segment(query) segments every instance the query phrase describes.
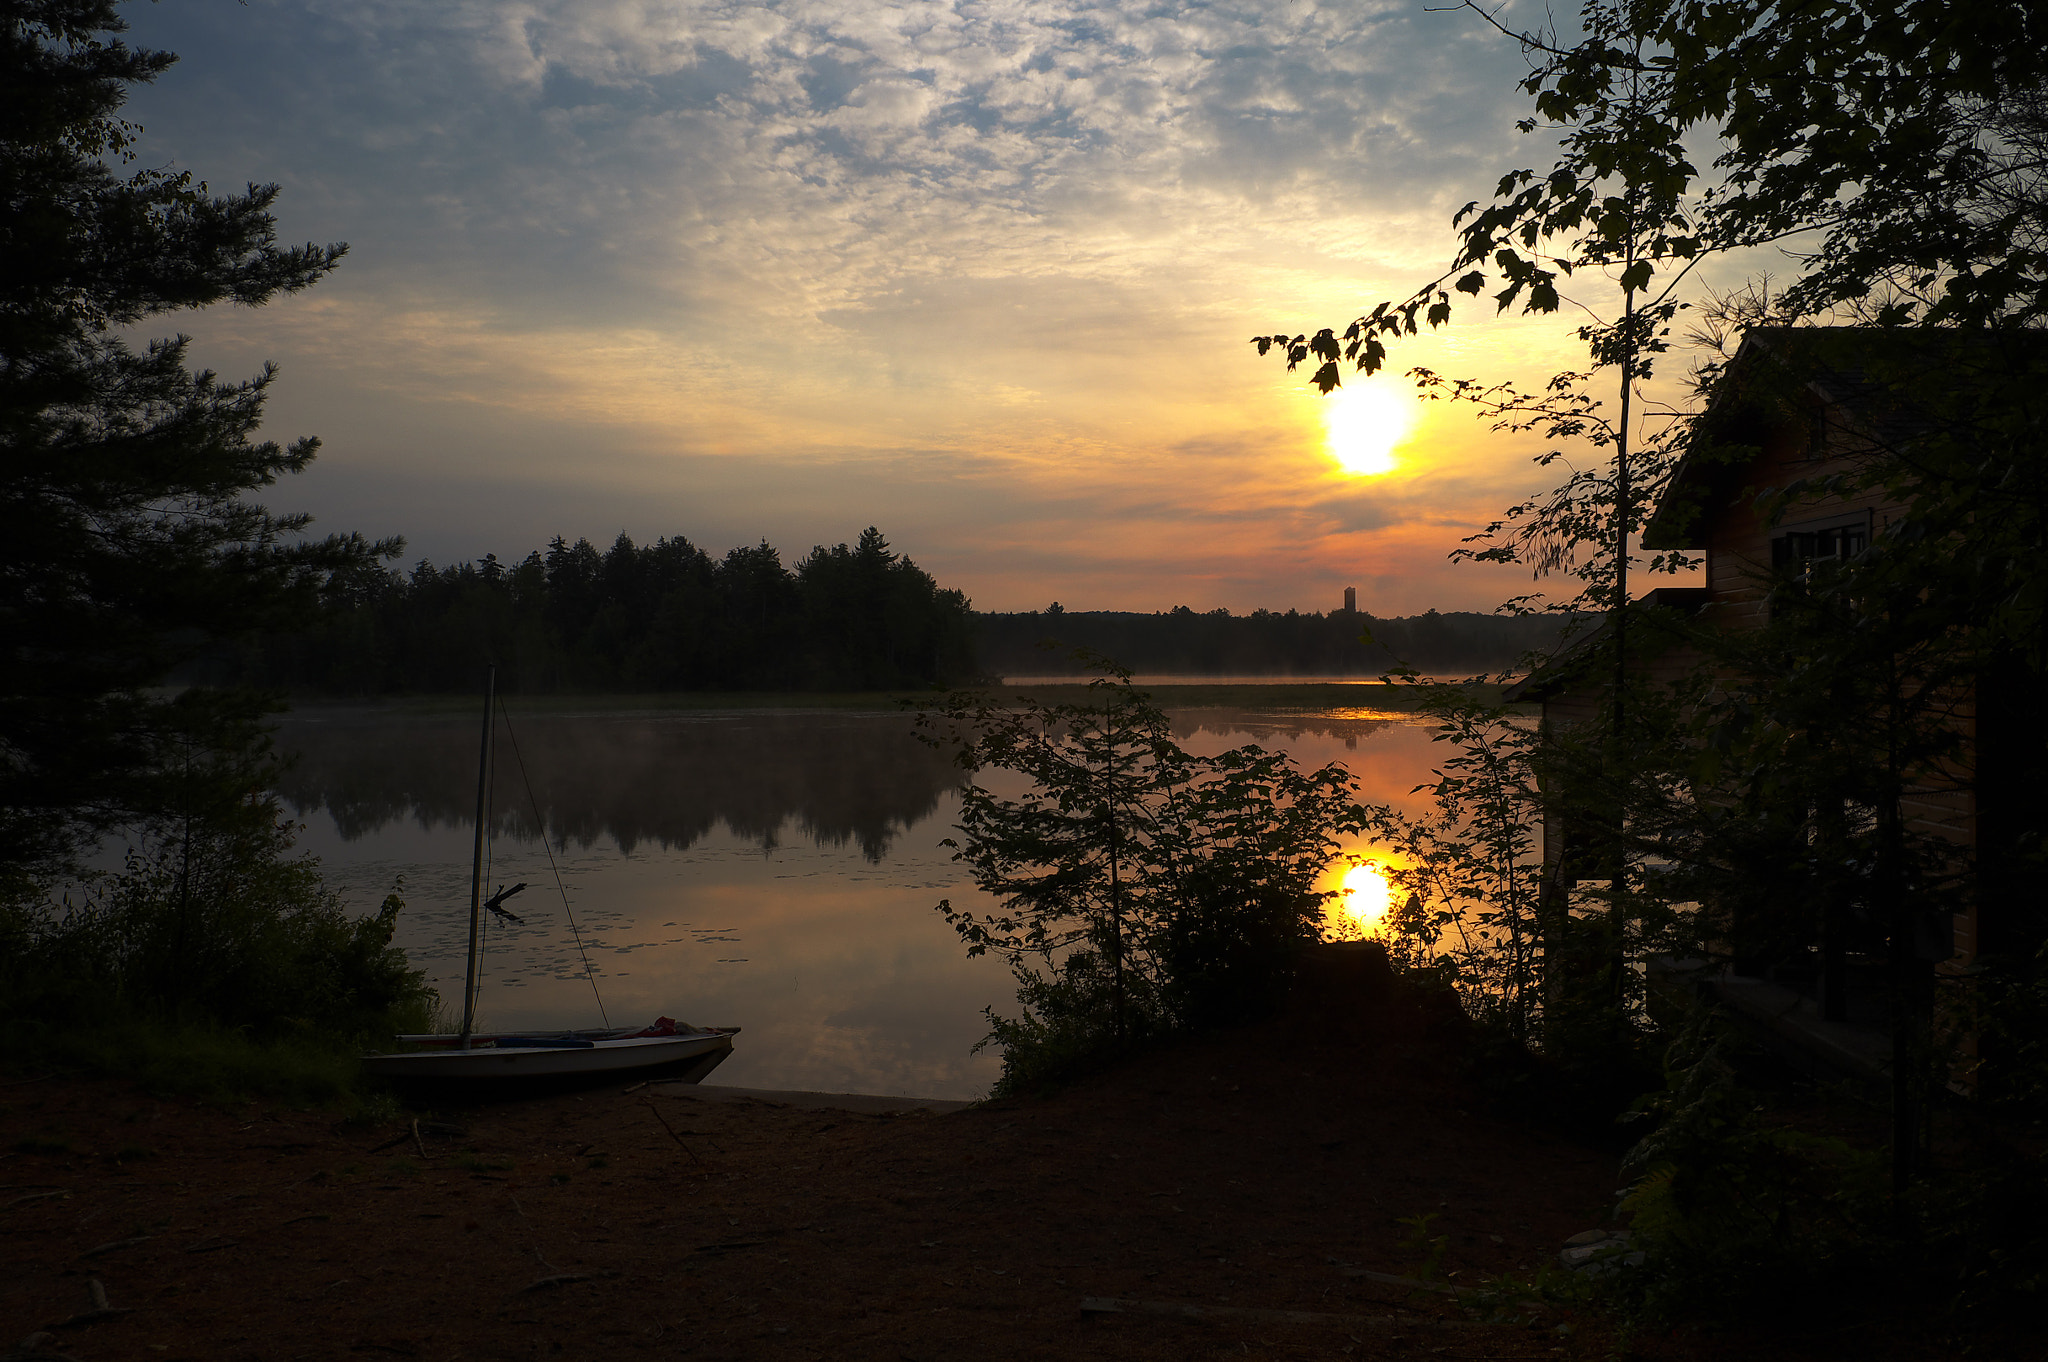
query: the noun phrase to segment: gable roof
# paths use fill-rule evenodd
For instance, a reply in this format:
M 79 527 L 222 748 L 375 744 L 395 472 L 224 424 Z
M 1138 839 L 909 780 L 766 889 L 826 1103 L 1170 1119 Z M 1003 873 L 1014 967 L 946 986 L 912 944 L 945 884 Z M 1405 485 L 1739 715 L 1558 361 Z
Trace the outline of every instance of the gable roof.
M 1820 327 L 1762 327 L 1750 329 L 1721 374 L 1642 536 L 1644 548 L 1666 550 L 1698 547 L 1698 528 L 1737 491 L 1766 431 L 1822 410 L 1879 448 L 1897 448 L 1943 425 L 1937 407 L 1967 408 L 1966 394 L 1992 394 L 2022 375 L 2036 380 L 2048 351 L 2048 335 L 2038 331 L 1966 331 L 1932 328 Z

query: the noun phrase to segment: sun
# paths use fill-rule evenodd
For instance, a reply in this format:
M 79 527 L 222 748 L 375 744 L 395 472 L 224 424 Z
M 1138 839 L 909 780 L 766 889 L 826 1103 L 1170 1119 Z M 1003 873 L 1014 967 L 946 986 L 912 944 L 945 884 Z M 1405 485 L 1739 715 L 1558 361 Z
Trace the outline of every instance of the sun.
M 1356 387 L 1341 387 L 1322 400 L 1328 453 L 1345 472 L 1355 476 L 1374 476 L 1391 472 L 1398 466 L 1393 452 L 1408 436 L 1416 416 L 1412 399 L 1391 381 L 1363 381 Z
M 1369 934 L 1383 925 L 1393 903 L 1393 889 L 1383 867 L 1374 861 L 1352 866 L 1342 877 L 1338 905 L 1342 913 L 1359 929 Z

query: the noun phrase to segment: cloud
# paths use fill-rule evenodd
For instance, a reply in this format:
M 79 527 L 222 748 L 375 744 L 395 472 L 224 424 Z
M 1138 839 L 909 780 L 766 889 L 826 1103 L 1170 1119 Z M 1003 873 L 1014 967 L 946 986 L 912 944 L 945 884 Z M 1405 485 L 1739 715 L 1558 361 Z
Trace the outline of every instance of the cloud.
M 1541 160 L 1512 137 L 1518 53 L 1416 3 L 793 0 L 279 0 L 137 9 L 135 37 L 183 52 L 185 62 L 135 103 L 157 147 L 206 176 L 284 181 L 287 235 L 352 241 L 352 260 L 313 294 L 252 314 L 217 314 L 187 328 L 237 363 L 275 354 L 288 364 L 278 411 L 320 413 L 330 459 L 355 461 L 347 509 L 434 552 L 506 551 L 502 496 L 489 525 L 464 523 L 456 501 L 423 524 L 406 489 L 451 468 L 492 466 L 531 493 L 534 524 L 602 487 L 697 539 L 705 526 L 874 519 L 935 571 L 985 583 L 983 598 L 1037 602 L 1053 563 L 1165 598 L 1176 575 L 1219 585 L 1237 606 L 1290 603 L 1284 571 L 1325 572 L 1362 537 L 1444 533 L 1446 514 L 1506 497 L 1506 455 L 1467 443 L 1456 460 L 1484 467 L 1464 484 L 1420 478 L 1371 490 L 1332 482 L 1300 384 L 1249 353 L 1250 331 L 1334 322 L 1429 275 L 1447 249 L 1447 214 L 1513 161 Z M 550 458 L 549 442 L 574 441 L 578 459 Z

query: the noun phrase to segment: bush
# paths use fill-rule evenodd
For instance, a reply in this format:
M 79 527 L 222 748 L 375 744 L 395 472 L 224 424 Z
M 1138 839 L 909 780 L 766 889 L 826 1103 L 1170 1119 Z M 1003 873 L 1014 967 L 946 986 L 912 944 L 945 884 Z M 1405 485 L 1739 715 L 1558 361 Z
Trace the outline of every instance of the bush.
M 1125 1056 L 1132 1045 L 1154 1038 L 1166 1029 L 1157 1001 L 1138 975 L 1126 980 L 1122 1038 L 1118 1036 L 1116 1019 L 1117 993 L 1114 979 L 1101 952 L 1083 948 L 1070 953 L 1043 972 L 1019 964 L 1015 969 L 1021 1015 L 1011 1018 L 985 1008 L 991 1031 L 975 1048 L 976 1053 L 993 1044 L 1001 1049 L 1003 1068 L 990 1096 L 1005 1097 L 1043 1090 L 1094 1072 Z
M 963 792 L 956 856 L 1000 909 L 986 914 L 939 904 L 973 956 L 995 951 L 1008 961 L 1020 984 L 1021 1018 L 992 1017 L 991 1042 L 1005 1051 L 1004 1092 L 1081 1072 L 1148 1036 L 1237 1022 L 1272 1012 L 1283 997 L 1301 946 L 1315 939 L 1328 893 L 1316 887 L 1345 835 L 1358 833 L 1367 818 L 1341 765 L 1304 773 L 1285 755 L 1247 746 L 1203 758 L 1177 745 L 1165 715 L 1123 670 L 1101 662 L 1086 703 L 998 705 L 978 696 L 952 696 L 919 717 L 926 741 L 952 749 L 971 776 Z M 1021 779 L 982 784 L 981 773 L 993 770 Z
M 268 1066 L 279 1069 L 286 1086 L 316 1095 L 345 1085 L 353 1066 L 338 1059 L 402 1031 L 431 1025 L 437 997 L 391 941 L 403 900 L 394 892 L 375 915 L 354 918 L 322 881 L 316 859 L 292 853 L 292 828 L 258 808 L 249 815 L 146 839 L 128 853 L 123 869 L 91 878 L 60 902 L 16 901 L 0 919 L 0 978 L 7 990 L 0 1008 L 22 1050 L 89 1067 L 165 1073 L 176 1066 L 163 1052 L 165 1036 L 176 1035 L 197 1087 L 218 1087 Z
M 1729 1051 L 1734 1041 L 1704 1015 L 1682 1031 L 1668 1054 L 1666 1088 L 1638 1102 L 1636 1114 L 1654 1125 L 1623 1162 L 1633 1179 L 1620 1205 L 1649 1261 L 1629 1285 L 1640 1294 L 1639 1305 L 1655 1317 L 1810 1318 L 1817 1300 L 1845 1306 L 1864 1297 L 1874 1276 L 1892 1255 L 1886 1157 L 1834 1137 L 1812 1134 L 1768 1119 L 1757 1095 L 1740 1085 Z

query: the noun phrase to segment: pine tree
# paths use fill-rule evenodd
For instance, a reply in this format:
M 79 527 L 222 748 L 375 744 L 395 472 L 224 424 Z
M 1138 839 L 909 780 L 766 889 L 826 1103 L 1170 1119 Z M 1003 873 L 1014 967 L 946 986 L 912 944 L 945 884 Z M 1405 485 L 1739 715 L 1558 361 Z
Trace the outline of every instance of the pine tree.
M 277 245 L 271 184 L 217 196 L 185 171 L 129 170 L 140 128 L 117 117 L 132 86 L 153 80 L 176 60 L 168 53 L 127 47 L 112 0 L 0 0 L 0 659 L 0 893 L 54 867 L 87 836 L 114 825 L 168 817 L 174 784 L 189 807 L 192 770 L 228 767 L 247 777 L 246 755 L 261 749 L 262 697 L 230 691 L 161 686 L 176 668 L 233 638 L 302 621 L 317 609 L 326 579 L 396 548 L 351 535 L 308 541 L 306 515 L 276 514 L 247 498 L 312 460 L 317 440 L 281 444 L 257 437 L 272 368 L 240 383 L 188 368 L 184 335 L 131 346 L 123 333 L 167 314 L 227 300 L 252 306 L 311 285 L 335 267 L 346 247 Z

